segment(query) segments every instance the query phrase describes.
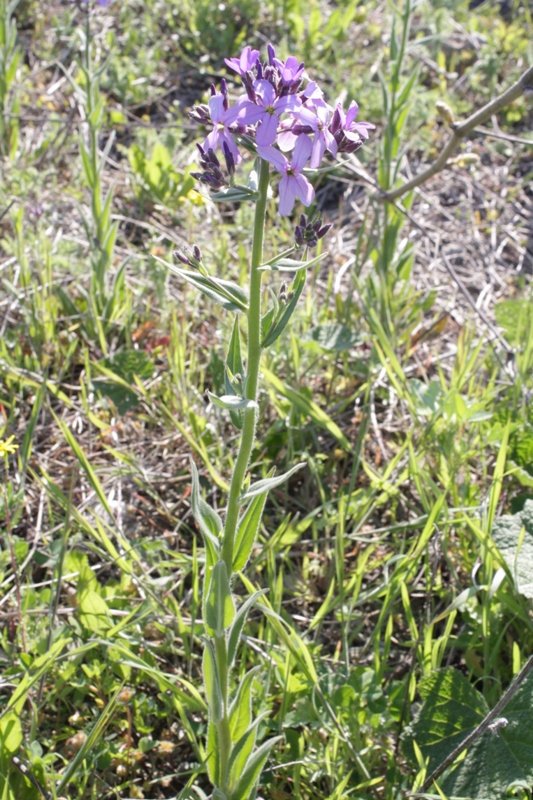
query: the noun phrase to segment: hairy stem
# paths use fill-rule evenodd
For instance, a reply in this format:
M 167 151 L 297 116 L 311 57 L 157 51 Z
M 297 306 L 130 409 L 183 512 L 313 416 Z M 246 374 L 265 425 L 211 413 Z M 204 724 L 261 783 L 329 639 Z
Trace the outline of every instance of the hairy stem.
M 259 190 L 259 198 L 256 203 L 250 275 L 250 291 L 248 315 L 248 352 L 247 356 L 245 398 L 256 401 L 261 353 L 261 285 L 262 273 L 258 271 L 262 263 L 264 228 L 269 178 L 269 165 L 267 161 L 260 159 Z M 229 577 L 233 570 L 233 550 L 239 514 L 239 500 L 255 437 L 256 407 L 244 411 L 241 441 L 232 477 L 229 494 L 222 552 L 222 557 L 226 565 Z

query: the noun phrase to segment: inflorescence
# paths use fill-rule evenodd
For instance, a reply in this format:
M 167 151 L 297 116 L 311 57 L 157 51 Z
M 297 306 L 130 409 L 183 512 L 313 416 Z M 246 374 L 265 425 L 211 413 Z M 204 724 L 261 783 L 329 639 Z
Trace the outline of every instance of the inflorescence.
M 282 216 L 290 214 L 297 197 L 307 207 L 314 201 L 315 190 L 302 171 L 318 169 L 327 151 L 334 158 L 340 153 L 352 153 L 363 145 L 374 125 L 366 122 L 357 122 L 358 105 L 354 100 L 345 113 L 340 103 L 334 108 L 324 100 L 323 92 L 314 81 L 309 81 L 304 65 L 291 55 L 284 61 L 277 58 L 274 47 L 268 44 L 268 61 L 262 63 L 259 51 L 246 46 L 238 58 L 225 59 L 226 64 L 241 77 L 245 92 L 230 104 L 226 81 L 222 79 L 220 93 L 213 84 L 208 103 L 193 107 L 189 117 L 200 124 L 214 126 L 202 144 L 198 146 L 202 171 L 192 175 L 217 191 L 233 181 L 235 167 L 243 160 L 238 145 L 254 150 L 259 157 L 270 162 L 281 176 L 279 187 L 279 211 Z M 305 243 L 318 240 L 320 227 L 312 235 L 305 223 L 295 235 Z M 216 155 L 217 148 L 221 150 L 225 161 L 228 180 Z

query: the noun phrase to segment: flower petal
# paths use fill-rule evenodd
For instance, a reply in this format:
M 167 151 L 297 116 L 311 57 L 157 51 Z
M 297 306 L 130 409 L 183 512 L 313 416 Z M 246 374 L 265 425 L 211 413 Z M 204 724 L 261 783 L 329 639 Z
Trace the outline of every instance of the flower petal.
M 295 199 L 297 188 L 296 177 L 284 175 L 281 180 L 279 186 L 279 212 L 281 216 L 285 216 L 291 213 L 294 206 Z
M 224 106 L 224 96 L 220 93 L 210 97 L 208 103 L 211 121 L 216 124 L 220 121 L 225 111 Z
M 236 118 L 240 123 L 251 125 L 261 121 L 266 114 L 264 107 L 261 105 L 257 105 L 248 100 L 245 100 L 239 104 L 240 107 Z
M 295 146 L 291 164 L 291 166 L 296 172 L 300 172 L 305 166 L 311 154 L 313 147 L 312 140 L 305 134 L 300 134 L 297 139 Z
M 280 114 L 288 111 L 291 112 L 295 111 L 303 106 L 302 105 L 301 100 L 295 95 L 287 95 L 280 98 L 274 102 L 274 107 L 279 115 Z
M 280 149 L 285 152 L 292 150 L 295 144 L 297 137 L 293 132 L 289 130 L 285 130 L 278 134 L 277 143 Z
M 276 94 L 274 89 L 272 85 L 269 81 L 262 79 L 264 80 L 258 80 L 254 82 L 254 87 L 256 94 L 260 97 L 262 101 L 265 106 L 269 106 L 273 105 L 275 100 Z
M 285 156 L 272 146 L 268 146 L 264 147 L 258 146 L 257 151 L 261 158 L 270 162 L 279 173 L 284 173 L 289 163 Z
M 315 195 L 315 190 L 305 176 L 301 175 L 296 175 L 293 179 L 296 185 L 295 188 L 295 192 L 303 204 L 303 205 L 308 206 L 313 202 Z
M 321 134 L 316 133 L 313 143 L 310 164 L 310 168 L 314 169 L 318 168 L 323 157 L 326 149 L 326 142 L 325 137 Z
M 279 119 L 277 115 L 265 113 L 261 122 L 256 132 L 256 141 L 259 146 L 265 146 L 272 145 L 276 138 Z

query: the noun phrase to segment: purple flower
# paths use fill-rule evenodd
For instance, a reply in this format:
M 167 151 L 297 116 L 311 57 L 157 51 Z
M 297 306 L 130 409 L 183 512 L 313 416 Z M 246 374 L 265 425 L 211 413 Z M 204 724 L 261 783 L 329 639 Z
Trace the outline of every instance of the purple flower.
M 279 186 L 279 211 L 282 216 L 290 214 L 294 206 L 295 198 L 298 197 L 305 206 L 309 206 L 313 201 L 315 194 L 314 189 L 305 176 L 301 174 L 312 152 L 312 141 L 307 135 L 303 134 L 297 138 L 291 162 L 280 152 L 272 146 L 258 147 L 258 153 L 260 157 L 270 162 L 282 176 Z
M 238 73 L 242 77 L 248 72 L 252 70 L 259 60 L 259 50 L 251 50 L 251 46 L 246 46 L 242 51 L 239 58 L 225 59 L 226 65 Z
M 350 141 L 357 142 L 363 139 L 368 139 L 368 130 L 374 130 L 376 126 L 368 122 L 356 122 L 355 119 L 360 108 L 353 99 L 345 115 L 342 106 L 338 105 L 336 109 L 340 119 L 340 123 L 339 128 Z M 334 125 L 334 119 L 331 124 Z
M 213 130 L 206 138 L 203 145 L 204 150 L 208 151 L 211 150 L 215 151 L 218 147 L 224 152 L 224 142 L 237 165 L 242 159 L 229 128 L 236 123 L 241 107 L 241 103 L 237 103 L 230 107 L 228 106 L 227 95 L 224 93 L 216 93 L 209 98 L 208 104 L 210 119 L 214 126 Z
M 257 144 L 262 147 L 272 145 L 276 138 L 280 115 L 287 111 L 293 111 L 301 107 L 301 101 L 294 95 L 288 95 L 277 99 L 275 90 L 268 80 L 259 80 L 254 83 L 257 104 L 245 99 L 241 102 L 238 117 L 239 123 L 247 125 L 259 123 L 256 134 Z
M 285 62 L 282 61 L 276 58 L 273 59 L 274 65 L 278 67 L 282 85 L 296 91 L 305 75 L 304 68 L 304 63 L 299 63 L 296 57 L 290 55 Z
M 326 150 L 329 150 L 334 157 L 337 152 L 337 143 L 334 136 L 328 128 L 329 118 L 329 112 L 326 106 L 317 106 L 314 113 L 305 107 L 293 113 L 300 122 L 309 127 L 314 134 L 313 145 L 311 156 L 310 167 L 314 169 L 319 166 Z

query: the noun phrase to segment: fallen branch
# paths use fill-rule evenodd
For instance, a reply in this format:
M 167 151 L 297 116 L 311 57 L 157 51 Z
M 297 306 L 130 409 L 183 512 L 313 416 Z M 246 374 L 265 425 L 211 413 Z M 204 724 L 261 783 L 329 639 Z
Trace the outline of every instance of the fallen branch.
M 395 200 L 425 182 L 434 175 L 445 168 L 449 159 L 454 153 L 459 145 L 460 141 L 476 128 L 522 95 L 528 87 L 533 89 L 533 65 L 510 87 L 503 93 L 474 113 L 463 122 L 451 122 L 453 133 L 450 139 L 437 159 L 432 165 L 399 187 L 389 191 L 381 191 L 375 195 L 384 202 L 390 202 Z

